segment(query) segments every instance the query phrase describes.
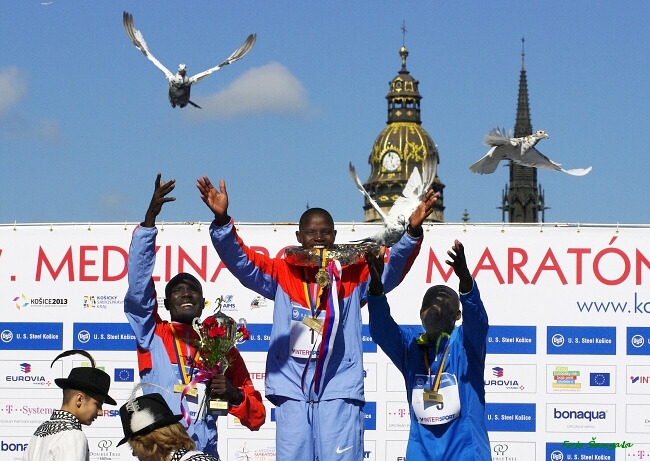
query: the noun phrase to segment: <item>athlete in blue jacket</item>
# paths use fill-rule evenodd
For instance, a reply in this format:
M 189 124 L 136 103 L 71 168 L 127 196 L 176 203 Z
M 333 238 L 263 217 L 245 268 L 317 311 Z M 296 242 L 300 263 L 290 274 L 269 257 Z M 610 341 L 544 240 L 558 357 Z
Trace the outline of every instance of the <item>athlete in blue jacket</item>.
M 192 319 L 201 317 L 205 303 L 201 284 L 197 278 L 187 273 L 176 274 L 165 286 L 165 307 L 169 310 L 171 322 L 163 321 L 159 315 L 156 292 L 152 276 L 155 264 L 157 230 L 154 222 L 164 203 L 175 200 L 167 195 L 175 188 L 175 180 L 161 184 L 160 172 L 156 179 L 155 190 L 143 222 L 134 230 L 128 260 L 128 289 L 124 303 L 125 313 L 137 339 L 137 354 L 141 381 L 158 385 L 170 392 L 161 392 L 169 407 L 179 409 L 179 400 L 173 394 L 180 397 L 182 391 L 198 371 L 192 362 L 196 355 L 196 348 L 188 341 L 199 338 L 192 327 Z M 183 402 L 183 407 L 192 417 L 192 423 L 187 429 L 198 449 L 217 457 L 217 417 L 209 413 L 198 413 L 204 392 L 210 392 L 211 397 L 219 397 L 231 403 L 229 413 L 240 419 L 242 424 L 252 430 L 258 430 L 265 421 L 266 414 L 260 393 L 254 389 L 248 370 L 239 352 L 233 346 L 227 356 L 230 365 L 223 374 L 213 377 L 207 386 L 198 385 L 198 393 L 187 394 Z M 143 387 L 144 394 L 159 392 L 155 387 Z
M 340 267 L 334 262 L 327 265 L 327 287 L 320 287 L 316 284 L 318 268 L 294 265 L 283 258 L 270 258 L 253 251 L 239 238 L 232 220 L 228 215 L 228 198 L 224 180 L 220 181 L 218 191 L 204 175 L 197 184 L 204 201 L 215 215 L 210 231 L 214 247 L 228 269 L 244 286 L 274 301 L 273 324 L 267 361 L 265 382 L 266 396 L 276 407 L 276 460 L 360 461 L 363 457 L 363 419 L 362 408 L 364 404 L 361 305 L 365 304 L 369 272 L 365 260 Z M 410 217 L 410 228 L 393 248 L 382 280 L 388 292 L 397 286 L 410 267 L 419 250 L 423 233 L 421 225 L 431 212 L 438 195 L 430 191 Z M 296 237 L 304 249 L 332 249 L 336 233 L 331 215 L 323 209 L 311 208 L 301 217 Z M 302 320 L 322 322 L 323 330 L 320 336 Z
M 490 448 L 484 416 L 485 406 L 484 375 L 488 321 L 478 288 L 467 267 L 463 246 L 457 239 L 448 254 L 452 261 L 446 260 L 459 278 L 460 303 L 462 303 L 462 325 L 455 329 L 455 322 L 460 319 L 459 298 L 455 291 L 443 285 L 437 285 L 428 289 L 422 301 L 420 316 L 425 333 L 399 327 L 391 316 L 381 280 L 384 259 L 368 257 L 371 276 L 368 300 L 371 336 L 404 375 L 410 414 L 410 430 L 406 459 L 410 461 L 491 461 Z

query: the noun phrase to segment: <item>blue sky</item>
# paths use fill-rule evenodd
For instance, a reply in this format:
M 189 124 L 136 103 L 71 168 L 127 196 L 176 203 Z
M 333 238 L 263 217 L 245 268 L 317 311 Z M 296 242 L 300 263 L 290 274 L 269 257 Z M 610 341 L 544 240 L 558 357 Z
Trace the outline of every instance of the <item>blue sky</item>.
M 212 217 L 194 189 L 197 175 L 226 179 L 233 217 L 240 222 L 295 222 L 307 205 L 328 208 L 337 221 L 363 221 L 363 200 L 348 176 L 347 165 L 352 160 L 363 182 L 371 172 L 367 160 L 374 141 L 386 124 L 388 83 L 400 70 L 401 24 L 406 21 L 407 68 L 420 83 L 423 126 L 438 146 L 441 162 L 437 171 L 445 187 L 445 221 L 459 222 L 466 208 L 472 222 L 500 222 L 501 191 L 508 180 L 507 167 L 483 177 L 469 172 L 469 166 L 487 152 L 481 137 L 494 126 L 514 127 L 523 35 L 533 129 L 545 129 L 551 137 L 537 145 L 540 151 L 566 168 L 594 167 L 584 178 L 540 170 L 538 178 L 546 193 L 546 222 L 617 223 L 646 223 L 650 210 L 645 191 L 650 162 L 646 140 L 650 118 L 650 27 L 649 1 L 421 1 L 286 1 L 100 2 L 23 0 L 4 3 L 0 17 L 0 151 L 3 179 L 0 189 L 0 223 L 141 221 L 149 203 L 156 173 L 177 180 L 176 201 L 166 206 L 159 218 L 168 221 L 209 221 Z M 238 47 L 249 33 L 257 33 L 257 44 L 247 56 L 207 78 L 192 88 L 192 100 L 205 108 L 172 109 L 167 100 L 166 78 L 130 42 L 122 27 L 122 11 L 129 11 L 154 55 L 172 71 L 183 61 L 192 75 L 217 64 Z

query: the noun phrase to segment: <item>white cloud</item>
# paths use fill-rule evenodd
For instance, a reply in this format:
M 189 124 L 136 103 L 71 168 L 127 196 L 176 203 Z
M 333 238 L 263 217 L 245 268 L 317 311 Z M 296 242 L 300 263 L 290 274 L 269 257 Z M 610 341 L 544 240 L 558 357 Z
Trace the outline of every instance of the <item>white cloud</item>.
M 256 115 L 264 113 L 281 114 L 292 114 L 302 116 L 310 116 L 316 113 L 315 109 L 311 107 L 308 101 L 306 89 L 298 79 L 285 67 L 276 61 L 263 66 L 251 69 L 231 83 L 229 87 L 222 91 L 196 101 L 203 109 L 189 111 L 189 116 L 194 119 L 217 118 L 225 118 L 251 114 Z
M 9 68 L 0 69 L 0 118 L 4 115 L 25 95 L 27 87 L 26 82 L 20 78 L 18 68 L 14 67 L 7 67 Z

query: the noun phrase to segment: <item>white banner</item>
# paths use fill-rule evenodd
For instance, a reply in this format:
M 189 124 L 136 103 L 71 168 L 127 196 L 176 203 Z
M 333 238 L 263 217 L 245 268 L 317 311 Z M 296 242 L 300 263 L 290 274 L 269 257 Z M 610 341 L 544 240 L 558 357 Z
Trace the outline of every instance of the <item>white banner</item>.
M 447 284 L 457 290 L 458 279 L 444 262 L 455 238 L 465 245 L 468 264 L 479 285 L 490 323 L 486 371 L 486 422 L 489 427 L 493 461 L 513 461 L 581 459 L 625 459 L 623 449 L 590 448 L 587 442 L 641 444 L 650 431 L 650 364 L 650 231 L 642 227 L 538 225 L 530 226 L 444 224 L 427 226 L 421 253 L 403 283 L 388 296 L 392 313 L 399 324 L 418 327 L 421 296 L 430 284 Z M 67 375 L 71 367 L 83 364 L 78 357 L 48 366 L 60 351 L 78 347 L 88 350 L 112 377 L 111 394 L 121 405 L 138 379 L 134 338 L 123 312 L 122 301 L 127 288 L 125 263 L 134 224 L 70 225 L 0 225 L 0 349 L 3 359 L 0 365 L 0 460 L 20 459 L 31 434 L 52 409 L 60 407 L 61 394 L 52 379 Z M 241 286 L 221 263 L 210 242 L 207 223 L 164 224 L 159 230 L 155 275 L 159 296 L 167 280 L 180 271 L 193 272 L 203 283 L 208 316 L 217 305 L 231 317 L 247 319 L 253 338 L 240 347 L 256 387 L 262 392 L 274 303 Z M 366 424 L 364 458 L 380 461 L 404 460 L 410 420 L 402 376 L 370 339 L 364 306 L 364 373 L 366 381 Z M 230 416 L 219 424 L 219 450 L 224 460 L 273 460 L 275 456 L 275 426 L 273 406 L 267 400 L 267 421 L 256 435 Z M 91 459 L 132 460 L 130 450 L 115 446 L 122 436 L 117 407 L 106 406 L 104 416 L 85 429 L 91 448 Z M 272 257 L 282 253 L 285 246 L 294 245 L 296 225 L 239 224 L 239 234 L 250 247 Z M 338 224 L 337 244 L 375 234 L 377 225 Z M 606 458 L 580 458 L 595 455 Z M 625 449 L 634 454 L 634 446 Z

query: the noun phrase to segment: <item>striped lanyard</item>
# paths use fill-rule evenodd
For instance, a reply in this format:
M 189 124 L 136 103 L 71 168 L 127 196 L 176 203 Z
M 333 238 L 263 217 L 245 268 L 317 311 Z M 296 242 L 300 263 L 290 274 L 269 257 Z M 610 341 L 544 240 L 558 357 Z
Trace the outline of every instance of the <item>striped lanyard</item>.
M 439 386 L 441 377 L 444 367 L 446 359 L 451 343 L 451 339 L 449 334 L 442 332 L 438 338 L 436 344 L 436 355 L 435 360 L 437 361 L 438 352 L 440 343 L 443 337 L 447 337 L 447 342 L 440 365 L 436 374 L 432 390 L 433 392 L 437 393 Z M 427 370 L 427 374 L 431 379 L 431 367 L 429 363 L 428 356 L 428 348 L 425 344 L 424 351 L 424 360 L 425 366 Z
M 190 360 L 191 352 L 191 347 L 188 341 L 190 332 L 186 332 L 186 339 L 184 340 L 179 337 L 176 330 L 173 325 L 173 323 L 169 323 L 174 338 L 176 359 L 177 359 L 177 364 L 183 384 L 186 385 L 190 382 L 194 367 L 194 363 L 198 361 L 200 355 L 198 350 L 196 351 L 190 367 L 190 373 L 188 376 L 186 369 L 185 356 Z M 181 342 L 185 343 L 186 347 L 186 355 L 183 354 L 181 348 Z

